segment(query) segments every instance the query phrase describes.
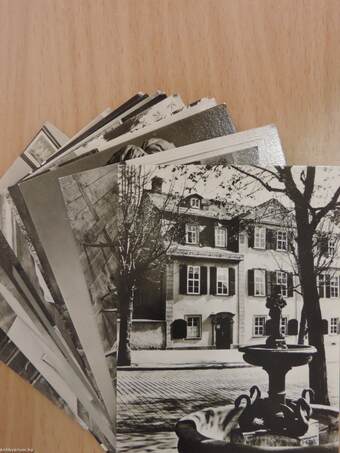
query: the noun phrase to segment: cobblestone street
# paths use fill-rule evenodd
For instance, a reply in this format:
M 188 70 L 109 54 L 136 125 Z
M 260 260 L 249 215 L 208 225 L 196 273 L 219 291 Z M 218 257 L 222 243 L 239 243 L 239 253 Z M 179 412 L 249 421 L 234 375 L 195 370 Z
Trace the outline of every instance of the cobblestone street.
M 265 393 L 267 384 L 267 375 L 260 367 L 245 368 L 188 370 L 121 371 L 118 372 L 118 453 L 133 452 L 159 452 L 176 453 L 177 438 L 173 431 L 174 425 L 178 419 L 187 414 L 206 407 L 224 405 L 232 402 L 240 393 L 248 390 L 255 382 Z M 308 366 L 292 369 L 287 376 L 287 393 L 291 396 L 296 397 L 300 395 L 303 388 L 307 387 L 308 377 Z M 328 363 L 329 387 L 331 404 L 338 406 L 339 391 L 338 378 L 338 363 Z

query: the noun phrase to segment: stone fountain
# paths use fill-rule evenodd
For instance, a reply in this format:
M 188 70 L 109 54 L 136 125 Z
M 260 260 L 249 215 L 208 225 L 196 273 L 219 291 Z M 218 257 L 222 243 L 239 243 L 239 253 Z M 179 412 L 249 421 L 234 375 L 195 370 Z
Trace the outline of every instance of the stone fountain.
M 338 452 L 338 409 L 328 406 L 313 404 L 314 391 L 305 388 L 297 401 L 286 397 L 285 376 L 291 368 L 305 365 L 311 361 L 317 352 L 314 347 L 302 345 L 287 345 L 280 328 L 283 307 L 287 304 L 280 294 L 280 287 L 273 287 L 272 295 L 267 298 L 270 320 L 270 335 L 264 344 L 239 347 L 245 361 L 254 366 L 260 366 L 267 372 L 269 380 L 268 395 L 263 397 L 257 385 L 252 386 L 248 394 L 241 394 L 232 405 L 202 410 L 181 419 L 176 426 L 176 432 L 179 438 L 178 449 L 180 453 L 245 453 L 269 451 L 282 452 L 292 451 L 297 452 Z

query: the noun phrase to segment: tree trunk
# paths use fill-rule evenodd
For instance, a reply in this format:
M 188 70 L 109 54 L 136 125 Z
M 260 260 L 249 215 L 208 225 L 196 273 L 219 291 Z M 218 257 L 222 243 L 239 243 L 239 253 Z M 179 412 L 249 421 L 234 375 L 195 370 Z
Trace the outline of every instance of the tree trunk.
M 314 230 L 310 227 L 307 209 L 296 206 L 295 209 L 298 234 L 297 241 L 300 270 L 301 283 L 303 290 L 304 311 L 307 320 L 309 344 L 313 346 L 317 349 L 317 353 L 313 358 L 309 365 L 309 381 L 310 387 L 315 391 L 315 402 L 321 404 L 329 404 L 328 388 L 327 381 L 327 372 L 325 352 L 324 341 L 322 329 L 322 319 L 314 265 L 313 249 L 312 247 Z
M 120 309 L 120 321 L 119 340 L 118 355 L 117 366 L 131 366 L 131 338 L 132 324 L 133 310 L 134 292 L 135 292 L 133 287 L 131 288 L 128 287 L 123 290 L 119 291 Z

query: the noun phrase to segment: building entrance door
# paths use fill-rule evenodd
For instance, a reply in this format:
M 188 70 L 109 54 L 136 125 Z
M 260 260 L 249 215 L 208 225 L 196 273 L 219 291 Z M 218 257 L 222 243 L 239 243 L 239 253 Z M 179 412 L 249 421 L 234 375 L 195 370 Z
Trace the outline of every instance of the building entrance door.
M 230 349 L 233 342 L 233 325 L 234 321 L 233 320 L 234 314 L 230 313 L 218 313 L 215 318 L 215 325 L 216 345 L 216 349 Z

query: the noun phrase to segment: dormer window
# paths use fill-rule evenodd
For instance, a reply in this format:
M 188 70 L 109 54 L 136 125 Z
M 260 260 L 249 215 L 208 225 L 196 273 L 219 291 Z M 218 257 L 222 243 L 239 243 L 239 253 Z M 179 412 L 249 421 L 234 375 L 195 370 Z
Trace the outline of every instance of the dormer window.
M 186 243 L 191 244 L 198 244 L 199 240 L 199 236 L 198 227 L 195 225 L 186 224 Z
M 336 251 L 336 238 L 333 237 L 328 240 L 328 255 L 330 256 L 334 256 Z
M 197 197 L 192 197 L 190 200 L 190 204 L 191 208 L 200 209 L 200 199 Z

